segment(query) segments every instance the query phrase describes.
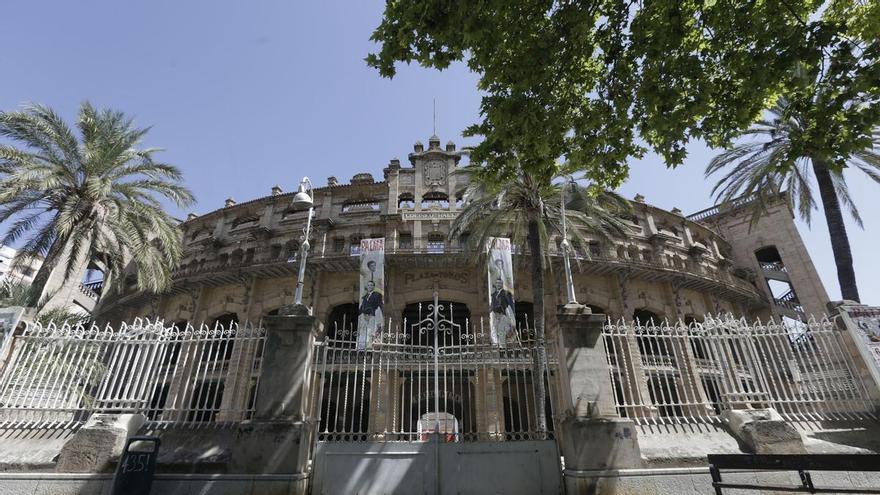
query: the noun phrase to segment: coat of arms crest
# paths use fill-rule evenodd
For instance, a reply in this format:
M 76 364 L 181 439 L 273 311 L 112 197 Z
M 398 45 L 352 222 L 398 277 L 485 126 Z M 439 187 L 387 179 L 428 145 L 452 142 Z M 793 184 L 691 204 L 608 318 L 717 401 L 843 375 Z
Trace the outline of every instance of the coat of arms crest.
M 440 185 L 444 183 L 446 178 L 446 163 L 440 160 L 433 160 L 426 163 L 424 173 L 424 177 L 425 185 Z

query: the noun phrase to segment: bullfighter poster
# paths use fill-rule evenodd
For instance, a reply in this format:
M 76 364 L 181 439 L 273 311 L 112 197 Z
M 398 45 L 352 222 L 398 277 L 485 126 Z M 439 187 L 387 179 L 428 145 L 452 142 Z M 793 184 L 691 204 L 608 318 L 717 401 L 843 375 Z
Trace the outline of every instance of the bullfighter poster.
M 360 250 L 360 297 L 358 315 L 357 350 L 367 349 L 380 339 L 383 330 L 385 285 L 384 278 L 384 238 L 361 239 Z
M 514 289 L 511 248 L 511 242 L 509 238 L 500 238 L 490 237 L 487 244 L 488 250 L 488 283 L 490 298 L 490 337 L 493 344 L 503 347 L 518 341 L 515 316 Z

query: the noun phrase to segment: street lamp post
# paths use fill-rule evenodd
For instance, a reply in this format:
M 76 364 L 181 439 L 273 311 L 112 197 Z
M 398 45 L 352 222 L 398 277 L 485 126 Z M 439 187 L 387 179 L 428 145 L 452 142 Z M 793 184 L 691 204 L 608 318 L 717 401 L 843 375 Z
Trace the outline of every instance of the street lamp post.
M 565 193 L 567 188 L 574 183 L 573 179 L 569 178 L 569 182 L 563 184 L 561 194 L 561 199 L 562 233 L 563 237 L 561 245 L 563 252 L 563 256 L 567 285 L 567 305 L 574 305 L 578 304 L 576 298 L 571 269 L 570 263 L 569 252 L 571 247 L 567 235 L 567 225 L 565 204 L 566 202 Z
M 310 246 L 309 241 L 312 219 L 314 212 L 313 190 L 312 185 L 308 177 L 303 177 L 298 190 L 293 199 L 292 205 L 294 209 L 303 209 L 308 208 L 308 213 L 306 225 L 304 231 L 303 241 L 300 248 L 300 264 L 295 294 L 294 308 L 302 308 L 302 297 L 307 257 Z

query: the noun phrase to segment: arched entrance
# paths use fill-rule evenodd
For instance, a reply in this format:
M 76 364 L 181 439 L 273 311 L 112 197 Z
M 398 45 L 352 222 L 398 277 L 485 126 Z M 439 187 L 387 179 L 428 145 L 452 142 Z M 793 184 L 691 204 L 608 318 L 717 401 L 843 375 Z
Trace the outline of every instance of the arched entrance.
M 558 453 L 551 425 L 545 425 L 542 416 L 552 418 L 553 383 L 543 377 L 544 370 L 553 377 L 559 364 L 554 361 L 537 371 L 534 358 L 541 351 L 536 341 L 493 342 L 470 324 L 470 310 L 465 304 L 441 300 L 436 292 L 433 300 L 404 306 L 400 321 L 380 337 L 357 346 L 328 332 L 325 340 L 316 344 L 314 407 L 320 410 L 315 458 L 314 487 L 320 493 L 350 493 L 355 485 L 381 487 L 375 491 L 394 492 L 401 472 L 407 472 L 407 487 L 425 486 L 427 494 L 442 483 L 450 492 L 559 493 Z M 528 451 L 528 462 L 511 471 L 507 463 L 497 461 L 499 454 L 515 456 Z M 544 405 L 539 399 L 537 380 L 544 380 Z M 463 444 L 487 442 L 485 446 Z M 549 357 L 557 354 L 544 349 Z M 351 473 L 361 478 L 352 481 Z

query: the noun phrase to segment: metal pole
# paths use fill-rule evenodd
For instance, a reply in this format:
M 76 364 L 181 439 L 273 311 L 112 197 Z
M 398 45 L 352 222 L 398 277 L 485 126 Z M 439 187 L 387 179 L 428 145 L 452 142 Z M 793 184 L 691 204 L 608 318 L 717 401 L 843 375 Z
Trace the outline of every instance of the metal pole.
M 562 233 L 563 233 L 562 247 L 563 251 L 564 266 L 566 275 L 567 288 L 568 305 L 577 304 L 571 269 L 569 256 L 570 244 L 567 235 L 567 225 L 565 203 L 565 193 L 566 189 L 573 181 L 571 179 L 569 183 L 563 184 L 561 194 Z
M 438 339 L 439 329 L 439 294 L 435 289 L 434 294 L 433 323 L 434 335 L 434 388 L 435 430 L 438 435 L 439 440 L 439 428 L 440 423 L 439 416 L 439 343 Z
M 440 489 L 440 485 L 442 481 L 441 472 L 441 461 L 439 444 L 441 440 L 439 412 L 439 314 L 439 294 L 435 287 L 433 295 L 434 301 L 433 313 L 434 345 L 434 388 L 435 430 L 434 441 L 435 439 L 435 463 L 437 472 L 436 477 L 437 489 L 437 493 L 442 493 Z
M 309 207 L 307 222 L 305 229 L 305 234 L 303 242 L 301 245 L 301 257 L 299 270 L 295 294 L 295 299 L 294 304 L 298 306 L 302 305 L 302 294 L 303 290 L 307 256 L 310 247 L 309 240 L 312 217 L 314 212 L 314 206 Z

